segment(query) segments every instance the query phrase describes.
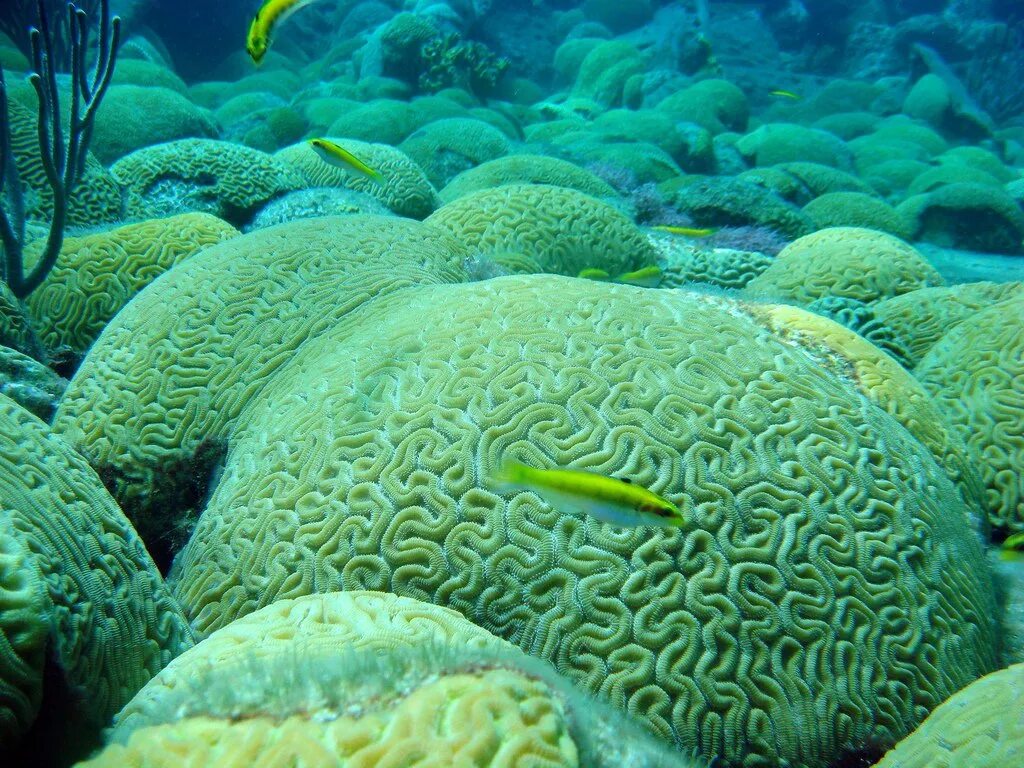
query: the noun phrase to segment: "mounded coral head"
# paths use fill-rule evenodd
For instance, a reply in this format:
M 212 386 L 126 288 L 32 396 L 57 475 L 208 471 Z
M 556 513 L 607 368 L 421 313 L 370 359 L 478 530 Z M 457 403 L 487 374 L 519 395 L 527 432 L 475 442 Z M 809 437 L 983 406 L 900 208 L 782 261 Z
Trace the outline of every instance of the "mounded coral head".
M 148 679 L 194 642 L 189 628 L 136 533 L 84 459 L 50 431 L 49 426 L 0 393 L 0 554 L 0 644 L 0 741 L 7 752 L 21 747 L 39 761 L 53 759 L 51 739 L 66 749 L 62 762 L 73 756 L 83 730 L 89 740 Z M 31 729 L 40 713 L 61 712 L 55 734 Z M 68 693 L 69 701 L 60 701 L 61 692 Z
M 543 185 L 520 185 L 516 184 L 471 193 L 446 204 L 428 218 L 426 222 L 446 230 L 467 248 L 478 253 L 522 253 L 535 259 L 544 271 L 576 276 L 582 269 L 594 267 L 616 274 L 652 265 L 657 257 L 641 232 L 628 218 L 607 203 L 569 188 Z
M 369 194 L 399 215 L 422 220 L 433 211 L 439 203 L 436 191 L 422 169 L 402 151 L 388 145 L 363 142 L 353 139 L 328 137 L 382 175 L 379 182 L 328 163 L 321 159 L 306 141 L 281 150 L 273 156 L 299 173 L 308 186 L 338 186 Z
M 476 627 L 453 611 L 382 593 L 354 591 L 282 601 L 225 628 L 182 657 L 122 712 L 106 752 L 85 765 L 166 765 L 190 752 L 201 755 L 248 751 L 260 765 L 283 768 L 299 755 L 319 754 L 326 761 L 414 762 L 426 755 L 440 763 L 483 767 L 525 763 L 564 766 L 667 768 L 691 764 L 614 709 L 581 693 L 548 666 Z M 169 757 L 165 747 L 170 741 L 180 744 Z
M 781 297 L 806 304 L 829 295 L 869 302 L 930 286 L 941 285 L 943 281 L 939 274 L 913 247 L 893 236 L 879 231 L 849 227 L 835 227 L 821 230 L 800 238 L 784 248 L 769 268 L 751 282 L 748 287 L 750 293 Z
M 1024 745 L 1024 720 L 1020 715 L 1024 708 L 1024 664 L 1017 664 L 987 675 L 956 693 L 936 708 L 916 730 L 885 755 L 875 768 L 953 768 L 957 766 L 1009 766 L 1018 764 Z
M 586 690 L 602 693 L 676 744 L 737 763 L 781 759 L 822 767 L 862 743 L 892 744 L 949 694 L 995 664 L 994 603 L 982 552 L 955 484 L 916 435 L 919 402 L 889 383 L 871 353 L 843 352 L 817 332 L 783 335 L 750 306 L 721 297 L 611 285 L 548 274 L 455 285 L 420 286 L 374 300 L 301 348 L 238 417 L 224 474 L 173 574 L 176 593 L 201 631 L 210 632 L 272 600 L 332 589 L 381 589 L 454 608 L 476 623 L 552 664 Z M 688 521 L 682 529 L 612 528 L 585 514 L 551 507 L 529 492 L 498 493 L 487 479 L 503 456 L 543 467 L 574 467 L 629 478 L 679 503 Z

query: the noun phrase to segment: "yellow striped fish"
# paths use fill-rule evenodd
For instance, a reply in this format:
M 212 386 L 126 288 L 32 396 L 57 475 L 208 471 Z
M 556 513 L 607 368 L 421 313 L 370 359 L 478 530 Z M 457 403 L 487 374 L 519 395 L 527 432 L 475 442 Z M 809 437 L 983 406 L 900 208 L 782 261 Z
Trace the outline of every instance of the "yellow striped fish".
M 793 100 L 799 100 L 803 97 L 791 91 L 779 89 L 775 90 L 771 90 L 769 95 L 788 99 Z
M 642 287 L 655 288 L 660 284 L 662 273 L 661 269 L 656 266 L 648 266 L 634 271 L 621 274 L 615 278 L 615 282 Z
M 672 234 L 693 237 L 707 237 L 718 231 L 714 228 L 703 228 L 663 225 L 653 226 L 654 230 Z
M 617 283 L 627 284 L 642 287 L 657 287 L 660 282 L 662 275 L 661 269 L 656 266 L 649 266 L 631 272 L 623 273 L 613 279 L 607 271 L 599 268 L 585 268 L 578 273 L 577 277 L 603 282 L 613 281 Z
M 1024 562 L 1024 533 L 1017 533 L 1008 537 L 1001 546 L 999 555 L 1001 559 L 1008 561 Z
M 295 12 L 311 4 L 317 0 L 266 0 L 257 12 L 250 25 L 247 36 L 246 49 L 250 56 L 257 65 L 261 63 L 270 45 L 270 37 L 275 26 L 283 22 Z
M 380 183 L 384 177 L 379 171 L 366 164 L 349 152 L 334 142 L 321 138 L 308 140 L 311 147 L 321 159 L 333 166 L 352 171 Z
M 676 505 L 664 498 L 623 478 L 610 477 L 591 472 L 565 469 L 539 469 L 506 459 L 492 479 L 500 490 L 523 490 L 535 492 L 554 508 L 564 511 L 583 511 L 602 521 L 616 526 L 629 527 L 640 526 L 679 527 L 685 523 L 684 517 Z

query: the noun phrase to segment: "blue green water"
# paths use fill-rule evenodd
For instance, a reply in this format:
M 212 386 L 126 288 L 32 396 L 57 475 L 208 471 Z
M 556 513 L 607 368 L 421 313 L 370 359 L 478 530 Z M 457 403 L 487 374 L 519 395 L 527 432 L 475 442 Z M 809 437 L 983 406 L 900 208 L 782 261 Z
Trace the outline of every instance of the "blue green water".
M 0 19 L 0 764 L 16 766 L 675 766 L 826 768 L 963 765 L 1015 768 L 1024 752 L 1024 85 L 1024 6 L 1009 0 L 636 0 L 223 0 L 4 1 Z

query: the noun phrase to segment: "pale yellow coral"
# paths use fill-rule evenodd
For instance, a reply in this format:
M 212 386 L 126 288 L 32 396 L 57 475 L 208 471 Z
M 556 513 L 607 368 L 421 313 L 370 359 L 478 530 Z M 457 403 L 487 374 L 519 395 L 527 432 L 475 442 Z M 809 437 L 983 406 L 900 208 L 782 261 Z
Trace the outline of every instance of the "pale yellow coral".
M 65 237 L 60 256 L 41 286 L 28 297 L 27 305 L 44 343 L 50 348 L 66 347 L 78 354 L 83 353 L 100 333 L 107 322 L 140 290 L 173 266 L 204 248 L 235 236 L 239 233 L 234 227 L 209 214 L 191 213 L 162 219 L 149 220 L 79 237 Z M 42 249 L 41 241 L 27 255 L 27 264 L 33 265 Z
M 916 730 L 885 755 L 875 768 L 1014 768 L 1024 764 L 1024 664 L 1017 664 L 999 671 L 991 673 L 956 693 L 934 710 Z

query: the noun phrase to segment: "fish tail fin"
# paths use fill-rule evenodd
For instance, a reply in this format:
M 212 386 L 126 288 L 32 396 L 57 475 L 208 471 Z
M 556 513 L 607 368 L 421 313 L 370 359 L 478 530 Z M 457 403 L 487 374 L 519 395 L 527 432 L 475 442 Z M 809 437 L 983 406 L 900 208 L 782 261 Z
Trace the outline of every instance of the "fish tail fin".
M 372 168 L 369 174 L 368 173 L 369 178 L 378 184 L 383 184 L 384 178 L 383 174 L 378 170 Z
M 525 477 L 527 466 L 510 459 L 503 459 L 491 476 L 492 483 L 500 490 L 512 490 L 521 488 Z

